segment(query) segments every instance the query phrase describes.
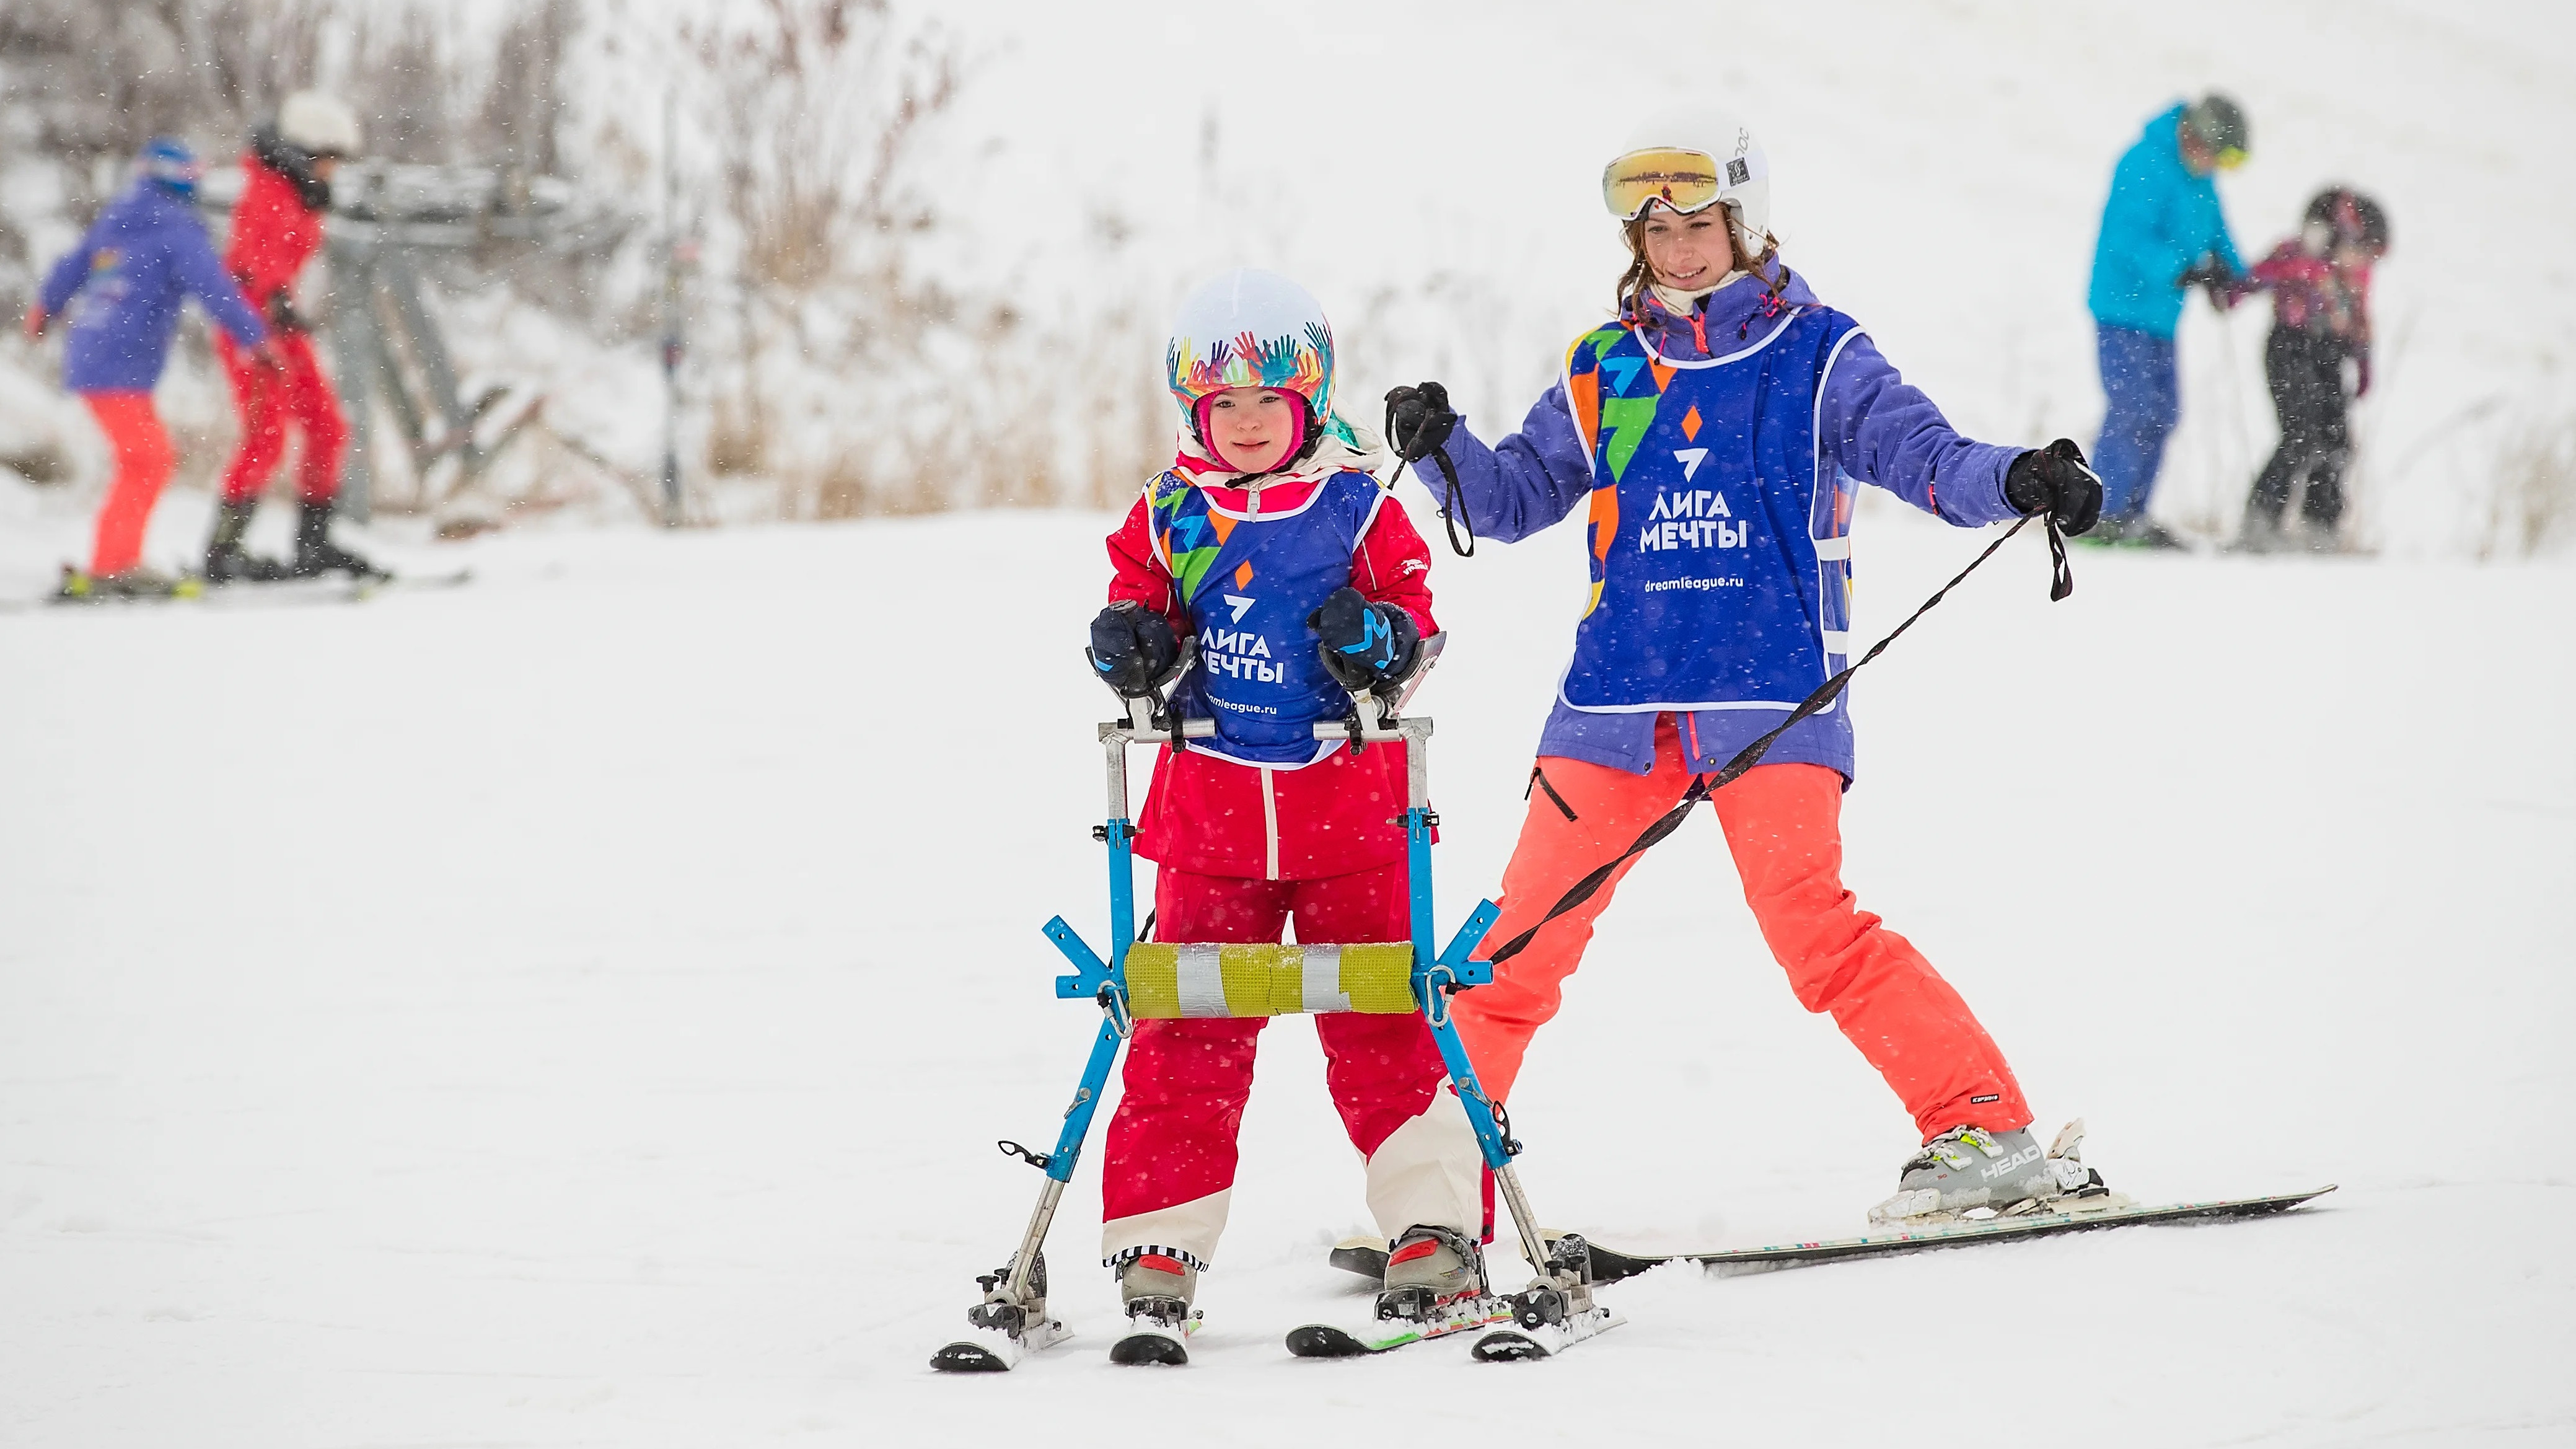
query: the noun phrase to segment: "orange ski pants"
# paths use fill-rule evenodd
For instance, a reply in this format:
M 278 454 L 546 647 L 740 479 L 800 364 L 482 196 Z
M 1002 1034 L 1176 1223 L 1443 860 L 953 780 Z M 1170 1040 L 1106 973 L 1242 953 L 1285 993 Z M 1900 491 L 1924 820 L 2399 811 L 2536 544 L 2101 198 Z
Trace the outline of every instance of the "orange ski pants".
M 335 395 L 321 368 L 309 335 L 279 327 L 272 335 L 280 366 L 262 366 L 225 336 L 217 336 L 216 349 L 230 380 L 242 429 L 239 447 L 222 481 L 222 501 L 237 505 L 251 500 L 263 490 L 284 454 L 289 423 L 302 431 L 303 446 L 298 468 L 298 495 L 306 503 L 327 503 L 335 499 L 347 428 Z
M 1834 769 L 1809 763 L 1758 766 L 1710 797 L 1758 926 L 1803 1006 L 1831 1017 L 1904 1103 L 1925 1139 L 1964 1124 L 1999 1131 L 2027 1126 L 2033 1117 L 2004 1058 L 1959 995 L 1912 945 L 1859 906 L 1840 880 L 1842 776 Z M 1692 779 L 1671 716 L 1658 721 L 1655 767 L 1646 776 L 1561 757 L 1539 758 L 1540 779 L 1504 878 L 1500 916 L 1479 956 L 1524 932 L 1582 878 L 1617 856 L 1685 793 Z M 1460 994 L 1452 1014 L 1484 1088 L 1496 1100 L 1507 1098 L 1534 1032 L 1558 1012 L 1564 980 L 1578 967 L 1598 916 L 1607 908 L 1633 860 L 1585 903 L 1541 929 L 1528 947 L 1496 968 L 1495 982 Z
M 80 394 L 109 443 L 115 465 L 108 495 L 97 518 L 90 572 L 96 578 L 125 572 L 139 565 L 146 526 L 159 494 L 175 470 L 176 454 L 147 391 L 100 391 Z

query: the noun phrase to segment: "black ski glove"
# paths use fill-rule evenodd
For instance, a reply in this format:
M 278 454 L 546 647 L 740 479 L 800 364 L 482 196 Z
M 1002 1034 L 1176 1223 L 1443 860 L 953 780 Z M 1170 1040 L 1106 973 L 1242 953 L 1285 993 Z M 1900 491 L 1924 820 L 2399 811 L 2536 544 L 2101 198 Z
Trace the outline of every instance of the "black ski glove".
M 2082 535 L 2097 523 L 2103 502 L 2102 483 L 2088 466 L 2078 445 L 2063 437 L 2040 450 L 2023 452 L 2010 465 L 2003 485 L 2007 503 L 2026 516 L 2046 512 L 2054 514 L 2060 527 L 2067 535 Z
M 1091 623 L 1088 656 L 1098 676 L 1124 697 L 1146 696 L 1179 657 L 1178 639 L 1167 620 L 1132 601 L 1122 601 L 1104 608 Z
M 1333 592 L 1307 619 L 1307 626 L 1319 635 L 1322 660 L 1337 681 L 1353 692 L 1402 677 L 1414 663 L 1420 636 L 1417 624 L 1406 610 L 1392 604 L 1368 602 L 1357 590 L 1346 586 Z
M 290 296 L 283 288 L 271 294 L 266 307 L 266 319 L 274 329 L 287 333 L 309 335 L 312 329 L 295 307 Z
M 1415 386 L 1394 388 L 1385 396 L 1388 409 L 1388 444 L 1402 460 L 1417 463 L 1439 449 L 1460 419 L 1451 408 L 1444 384 L 1431 380 Z
M 2196 286 L 2204 290 L 2214 308 L 2223 311 L 2231 309 L 2235 299 L 2233 288 L 2238 279 L 2237 274 L 2213 251 L 2204 255 L 2177 279 L 2177 288 L 2187 289 Z

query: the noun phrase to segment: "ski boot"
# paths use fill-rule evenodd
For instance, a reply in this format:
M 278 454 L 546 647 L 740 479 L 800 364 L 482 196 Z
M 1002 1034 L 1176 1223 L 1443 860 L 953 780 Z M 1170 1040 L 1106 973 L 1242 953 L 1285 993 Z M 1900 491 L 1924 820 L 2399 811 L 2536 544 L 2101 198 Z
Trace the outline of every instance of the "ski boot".
M 2080 1162 L 2083 1122 L 2079 1119 L 2063 1129 L 2045 1154 L 2027 1127 L 1994 1133 L 1974 1126 L 1955 1128 L 1934 1138 L 1902 1166 L 1898 1193 L 1869 1210 L 1872 1222 L 1914 1224 L 1953 1221 L 1973 1215 L 1999 1216 L 2070 1210 L 2089 1201 L 2094 1206 L 2117 1205 L 2098 1173 Z
M 1112 1363 L 1185 1365 L 1188 1361 L 1186 1339 L 1194 1332 L 1202 1316 L 1190 1307 L 1197 1271 L 1172 1256 L 1148 1251 L 1129 1260 L 1120 1270 L 1120 1290 L 1130 1328 L 1109 1350 Z
M 2127 531 L 2125 541 L 2136 547 L 2153 550 L 2170 551 L 2189 551 L 2189 543 L 2151 518 L 2142 518 L 2132 522 Z
M 1470 1238 L 1445 1226 L 1417 1225 L 1406 1230 L 1390 1247 L 1381 1291 L 1376 1295 L 1375 1314 L 1379 1320 L 1405 1320 L 1427 1325 L 1436 1324 L 1466 1309 L 1475 1309 L 1491 1295 L 1479 1246 Z
M 298 523 L 294 559 L 289 571 L 293 578 L 310 578 L 336 571 L 346 573 L 355 579 L 379 579 L 391 576 L 363 558 L 331 543 L 327 529 L 335 506 L 332 502 L 302 502 Z
M 2236 552 L 2259 555 L 2267 555 L 2283 551 L 2289 542 L 2278 517 L 2263 516 L 2250 510 L 2244 521 L 2235 546 Z
M 246 551 L 242 541 L 256 508 L 256 499 L 242 503 L 220 505 L 215 526 L 207 547 L 204 562 L 204 578 L 211 584 L 278 581 L 290 575 L 285 564 Z

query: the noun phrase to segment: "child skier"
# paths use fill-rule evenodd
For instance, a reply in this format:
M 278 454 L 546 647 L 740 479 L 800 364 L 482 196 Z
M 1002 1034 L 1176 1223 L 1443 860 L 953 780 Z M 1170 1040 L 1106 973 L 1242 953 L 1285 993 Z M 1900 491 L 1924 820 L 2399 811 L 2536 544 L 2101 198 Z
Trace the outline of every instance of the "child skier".
M 221 506 L 207 548 L 204 568 L 209 579 L 304 577 L 335 570 L 359 577 L 378 572 L 366 560 L 333 544 L 327 528 L 336 504 L 345 427 L 335 395 L 320 368 L 305 322 L 293 306 L 291 284 L 322 244 L 331 180 L 340 160 L 358 151 L 359 124 L 344 103 L 309 90 L 288 96 L 274 121 L 256 128 L 242 162 L 244 189 L 236 209 L 225 262 L 251 303 L 275 327 L 280 368 L 255 367 L 234 347 L 219 344 L 242 424 L 239 448 L 223 479 Z M 304 437 L 297 478 L 301 505 L 292 561 L 284 567 L 246 552 L 241 544 L 260 495 L 282 456 L 290 422 Z
M 2300 512 L 2309 528 L 2308 548 L 2332 550 L 2345 503 L 2341 482 L 2350 456 L 2349 404 L 2371 388 L 2369 289 L 2373 265 L 2388 251 L 2390 227 L 2379 203 L 2352 189 L 2339 187 L 2321 192 L 2308 204 L 2301 233 L 2282 242 L 2231 287 L 2231 300 L 2269 288 L 2276 314 L 2265 352 L 2265 370 L 2280 426 L 2280 444 L 2251 488 L 2240 546 L 2264 552 L 2282 545 L 2284 511 L 2303 476 L 2307 485 Z M 2353 364 L 2351 383 L 2346 382 L 2346 362 Z
M 1329 325 L 1311 295 L 1276 274 L 1239 269 L 1203 287 L 1185 303 L 1168 352 L 1168 382 L 1183 411 L 1176 456 L 1110 538 L 1110 603 L 1091 624 L 1091 657 L 1101 677 L 1124 695 L 1143 695 L 1182 661 L 1181 639 L 1196 638 L 1199 658 L 1175 688 L 1172 717 L 1214 719 L 1215 737 L 1159 754 L 1137 829 L 1136 853 L 1156 861 L 1154 937 L 1176 943 L 1279 943 L 1289 921 L 1308 944 L 1408 940 L 1404 748 L 1316 742 L 1313 726 L 1348 715 L 1351 690 L 1406 677 L 1432 629 L 1427 547 L 1369 470 L 1383 454 L 1332 410 L 1335 362 Z M 1137 1021 L 1104 1154 L 1104 1264 L 1117 1272 L 1131 1331 L 1111 1352 L 1115 1362 L 1183 1362 L 1197 1278 L 1211 1264 L 1227 1214 L 1261 1018 Z M 1416 1015 L 1325 1014 L 1316 1018 L 1330 1092 L 1365 1166 L 1369 1207 L 1392 1246 L 1381 1311 L 1427 1318 L 1481 1293 L 1482 1162 L 1427 1025 Z
M 1480 949 L 1496 976 L 1452 1008 L 1484 1090 L 1507 1096 L 1534 1032 L 1551 1017 L 1626 866 L 1585 902 L 1549 919 L 1573 886 L 1615 859 L 1686 794 L 1694 777 L 1716 772 L 1849 661 L 1849 530 L 1855 480 L 1875 484 L 1962 528 L 2049 511 L 2077 534 L 2097 520 L 2103 491 L 2069 440 L 2033 452 L 1967 440 L 1886 361 L 1866 335 L 1781 263 L 1768 224 L 1767 160 L 1748 130 L 1725 117 L 1701 116 L 1650 126 L 1604 171 L 1604 196 L 1631 250 L 1615 319 L 1574 342 L 1563 374 L 1514 434 L 1490 448 L 1467 432 L 1437 383 L 1395 392 L 1391 443 L 1408 459 L 1440 453 L 1455 467 L 1459 505 L 1478 533 L 1510 541 L 1541 531 L 1587 504 L 1591 591 L 1533 772 L 1532 802 L 1503 880 L 1501 916 Z M 1856 766 L 1846 695 L 1781 735 L 1761 763 L 1710 796 L 1751 908 L 1803 1006 L 1828 1014 L 1903 1101 L 1924 1145 L 1900 1169 L 1899 1192 L 1872 1212 L 1882 1219 L 2011 1206 L 2093 1187 L 2032 1142 L 2030 1110 L 2002 1054 L 1961 999 L 1914 946 L 1859 908 L 1840 880 L 1839 805 Z
M 116 463 L 108 495 L 99 513 L 88 573 L 66 570 L 66 597 L 167 595 L 179 582 L 140 565 L 144 532 L 159 493 L 175 468 L 175 452 L 153 406 L 152 392 L 164 369 L 181 302 L 193 295 L 224 333 L 223 347 L 251 370 L 274 370 L 278 361 L 267 330 L 219 263 L 192 205 L 201 169 L 190 148 L 171 138 L 156 138 L 141 148 L 135 184 L 104 208 L 76 247 L 53 265 L 26 317 L 27 334 L 39 338 L 57 317 L 65 319 L 64 383 L 84 401 L 109 442 Z

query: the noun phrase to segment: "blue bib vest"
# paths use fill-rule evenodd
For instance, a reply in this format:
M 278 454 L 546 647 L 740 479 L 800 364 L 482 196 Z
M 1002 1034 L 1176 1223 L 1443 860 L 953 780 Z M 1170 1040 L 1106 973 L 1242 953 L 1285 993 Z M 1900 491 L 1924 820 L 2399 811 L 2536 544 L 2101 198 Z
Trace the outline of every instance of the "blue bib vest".
M 1848 651 L 1850 478 L 1822 454 L 1817 434 L 1822 384 L 1840 348 L 1860 332 L 1852 319 L 1825 308 L 1796 308 L 1779 317 L 1770 332 L 1734 352 L 1707 359 L 1666 361 L 1638 330 L 1614 324 L 1579 338 L 1569 352 L 1565 384 L 1569 407 L 1590 451 L 1594 482 L 1589 513 L 1591 596 L 1560 691 L 1564 704 L 1588 713 L 1791 709 L 1843 664 Z
M 1264 513 L 1257 493 L 1249 511 L 1240 514 L 1214 507 L 1205 491 L 1168 472 L 1154 482 L 1151 497 L 1154 541 L 1180 592 L 1198 642 L 1199 660 L 1174 695 L 1179 714 L 1216 720 L 1217 736 L 1190 747 L 1240 763 L 1292 769 L 1317 762 L 1338 747 L 1312 737 L 1316 722 L 1343 718 L 1350 708 L 1348 694 L 1325 670 L 1306 619 L 1332 592 L 1351 583 L 1353 558 L 1387 492 L 1367 473 L 1343 470 L 1315 485 L 1302 502 Z

